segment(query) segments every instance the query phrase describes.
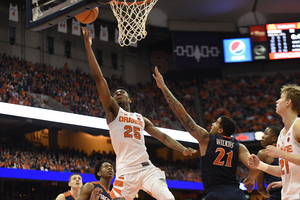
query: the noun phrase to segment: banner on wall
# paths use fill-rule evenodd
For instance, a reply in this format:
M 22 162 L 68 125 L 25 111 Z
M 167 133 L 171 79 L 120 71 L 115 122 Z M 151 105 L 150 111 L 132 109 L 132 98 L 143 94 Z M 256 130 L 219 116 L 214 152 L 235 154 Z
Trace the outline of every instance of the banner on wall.
M 18 22 L 18 7 L 17 5 L 13 6 L 11 2 L 9 8 L 9 20 L 13 21 Z
M 58 23 L 58 32 L 67 33 L 67 22 L 68 21 L 64 20 Z
M 199 32 L 172 32 L 173 47 L 173 51 L 175 59 L 176 67 L 179 68 L 220 68 L 221 59 L 222 57 L 221 44 L 220 40 L 219 33 Z
M 81 33 L 80 22 L 75 20 L 76 19 L 72 19 L 72 34 L 75 35 L 81 36 Z
M 109 41 L 108 28 L 107 26 L 100 25 L 100 40 L 105 41 Z
M 87 24 L 86 27 L 87 31 L 90 31 L 90 38 L 91 36 L 94 40 L 95 37 L 95 34 L 94 23 L 90 23 L 92 24 Z

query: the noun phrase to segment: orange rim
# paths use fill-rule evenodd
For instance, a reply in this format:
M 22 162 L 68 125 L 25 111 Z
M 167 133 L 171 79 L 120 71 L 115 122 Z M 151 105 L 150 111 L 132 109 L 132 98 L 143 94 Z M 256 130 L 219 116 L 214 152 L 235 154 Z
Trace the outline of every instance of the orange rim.
M 143 2 L 148 3 L 152 1 L 153 0 L 144 0 L 146 1 L 132 2 L 126 2 L 127 5 L 131 5 L 134 4 L 139 5 L 145 3 Z M 118 1 L 120 0 L 113 0 L 108 3 L 112 4 L 117 5 L 115 4 L 125 5 L 125 3 L 123 2 Z

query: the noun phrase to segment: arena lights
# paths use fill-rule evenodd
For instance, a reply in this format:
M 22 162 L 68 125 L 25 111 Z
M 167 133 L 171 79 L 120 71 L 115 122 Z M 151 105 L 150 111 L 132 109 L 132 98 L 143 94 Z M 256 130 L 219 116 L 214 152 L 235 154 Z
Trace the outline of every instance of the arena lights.
M 100 129 L 105 130 L 109 130 L 105 118 L 94 117 L 90 116 L 76 114 L 52 110 L 19 105 L 7 103 L 0 102 L 0 114 L 20 117 L 39 120 L 64 124 Z M 196 139 L 191 136 L 188 132 L 163 128 L 157 128 L 176 140 L 185 142 L 198 143 Z M 145 136 L 151 136 L 145 132 Z

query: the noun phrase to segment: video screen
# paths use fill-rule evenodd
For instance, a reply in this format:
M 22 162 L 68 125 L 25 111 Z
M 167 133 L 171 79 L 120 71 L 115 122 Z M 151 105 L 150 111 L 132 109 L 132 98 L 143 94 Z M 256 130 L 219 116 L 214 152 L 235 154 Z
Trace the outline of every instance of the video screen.
M 287 59 L 300 58 L 300 22 L 291 22 L 293 23 L 266 24 L 267 36 L 270 47 L 269 58 L 271 60 L 283 59 Z

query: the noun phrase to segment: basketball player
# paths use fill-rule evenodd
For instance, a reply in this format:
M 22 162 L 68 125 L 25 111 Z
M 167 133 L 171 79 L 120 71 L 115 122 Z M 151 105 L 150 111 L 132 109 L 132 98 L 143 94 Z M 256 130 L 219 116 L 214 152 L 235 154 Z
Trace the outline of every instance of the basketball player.
M 95 79 L 102 105 L 106 114 L 106 120 L 109 127 L 110 135 L 113 147 L 117 157 L 116 160 L 116 177 L 111 194 L 112 198 L 131 200 L 138 192 L 141 189 L 147 192 L 156 199 L 165 200 L 173 200 L 174 197 L 167 187 L 165 173 L 153 165 L 149 159 L 149 156 L 146 150 L 145 141 L 143 132 L 146 131 L 155 138 L 162 142 L 167 146 L 173 149 L 181 152 L 185 155 L 191 155 L 196 152 L 196 150 L 185 147 L 178 142 L 162 132 L 154 126 L 152 122 L 140 114 L 131 112 L 130 107 L 131 100 L 129 92 L 124 88 L 120 88 L 115 91 L 112 98 L 107 83 L 95 58 L 93 51 L 91 47 L 92 43 L 92 39 L 84 26 L 82 28 L 83 34 L 90 67 Z
M 110 183 L 114 176 L 114 170 L 112 165 L 109 161 L 101 160 L 96 163 L 95 168 L 94 175 L 96 179 L 98 181 L 85 183 L 83 187 L 81 189 L 79 196 L 76 200 L 89 200 L 92 193 L 94 193 L 95 199 L 96 200 L 111 200 L 110 193 Z
M 276 111 L 282 118 L 282 122 L 284 123 L 284 127 L 281 131 L 277 143 L 277 147 L 270 145 L 266 147 L 266 154 L 270 157 L 275 158 L 279 158 L 279 162 L 280 166 L 272 166 L 262 162 L 256 155 L 251 155 L 248 159 L 249 165 L 250 165 L 275 176 L 280 177 L 281 175 L 282 183 L 282 192 L 281 190 L 283 200 L 291 200 L 300 199 L 300 131 L 300 121 L 297 116 L 300 111 L 300 87 L 296 85 L 286 85 L 281 88 L 281 96 L 276 102 Z
M 72 188 L 69 191 L 62 193 L 57 196 L 56 200 L 74 200 L 78 197 L 80 192 L 80 188 L 81 188 L 83 184 L 82 181 L 82 177 L 78 174 L 73 174 L 69 177 L 69 181 L 68 185 Z
M 162 91 L 169 105 L 181 122 L 187 131 L 198 141 L 200 149 L 200 167 L 203 185 L 206 195 L 205 200 L 246 200 L 245 194 L 239 187 L 239 183 L 236 177 L 236 171 L 239 160 L 247 166 L 247 158 L 250 154 L 246 147 L 242 144 L 238 143 L 232 136 L 236 128 L 235 122 L 230 117 L 222 116 L 213 123 L 210 132 L 195 123 L 195 122 L 186 111 L 180 102 L 172 94 L 165 84 L 162 76 L 156 67 L 155 67 L 153 76 L 156 81 L 157 85 Z M 248 192 L 251 192 L 254 186 L 254 180 L 259 173 L 259 170 L 250 169 L 250 173 L 244 183 L 247 188 Z
M 260 150 L 258 154 L 258 158 L 263 162 L 268 164 L 277 166 L 279 165 L 278 160 L 278 158 L 274 158 L 270 157 L 266 154 L 266 146 L 271 145 L 276 146 L 277 140 L 280 133 L 280 128 L 275 126 L 270 126 L 265 129 L 264 134 L 262 138 L 261 143 L 264 148 L 264 149 Z M 281 200 L 281 187 L 277 188 L 271 188 L 268 193 L 265 187 L 264 182 L 266 182 L 269 186 L 272 182 L 281 181 L 281 178 L 274 176 L 271 175 L 262 171 L 261 171 L 258 176 L 256 181 L 257 183 L 257 189 L 259 193 L 270 200 Z

